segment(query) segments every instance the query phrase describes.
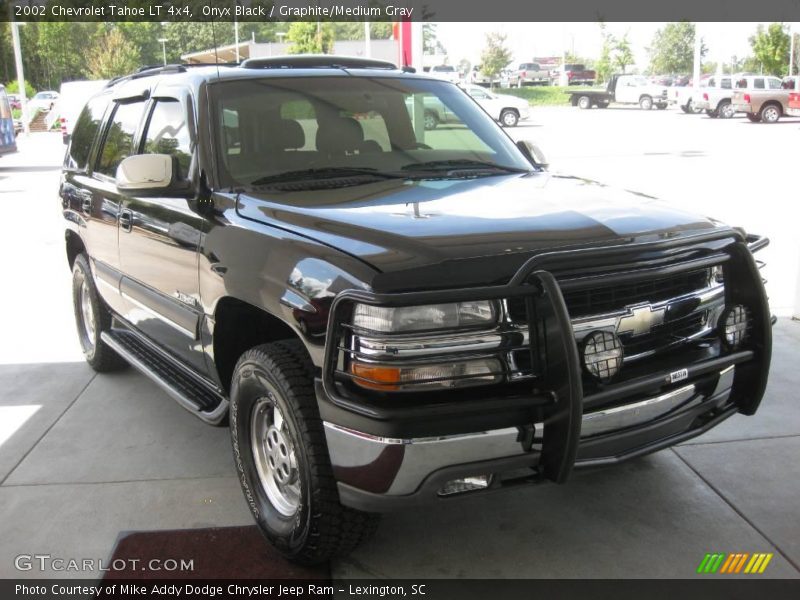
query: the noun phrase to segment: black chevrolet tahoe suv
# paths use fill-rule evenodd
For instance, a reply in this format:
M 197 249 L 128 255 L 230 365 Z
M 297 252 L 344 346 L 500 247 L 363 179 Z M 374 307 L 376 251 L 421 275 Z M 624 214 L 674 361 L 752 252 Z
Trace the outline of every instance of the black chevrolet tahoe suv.
M 771 355 L 771 319 L 755 251 L 767 244 L 764 238 L 584 179 L 550 174 L 536 146 L 514 141 L 459 87 L 378 61 L 337 56 L 248 59 L 240 65 L 154 67 L 110 82 L 105 90 L 87 101 L 67 150 L 60 188 L 78 334 L 88 363 L 98 372 L 134 365 L 195 416 L 214 425 L 229 424 L 238 478 L 253 516 L 266 537 L 286 556 L 308 564 L 348 552 L 376 528 L 377 514 L 526 483 L 565 482 L 573 469 L 613 464 L 661 449 L 701 434 L 736 413 L 753 415 L 764 393 Z M 435 130 L 425 129 L 424 106 L 432 99 L 447 106 L 458 119 Z

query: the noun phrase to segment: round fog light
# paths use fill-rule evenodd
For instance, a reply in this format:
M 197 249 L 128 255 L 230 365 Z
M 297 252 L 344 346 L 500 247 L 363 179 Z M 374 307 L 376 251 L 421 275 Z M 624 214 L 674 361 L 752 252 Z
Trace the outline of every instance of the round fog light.
M 622 366 L 623 354 L 623 349 L 618 337 L 614 333 L 603 331 L 595 331 L 585 337 L 583 343 L 583 356 L 584 366 L 591 375 L 603 382 L 611 380 L 618 372 Z
M 744 305 L 734 305 L 727 310 L 723 315 L 723 338 L 727 345 L 732 349 L 737 349 L 743 344 L 747 337 L 750 322 L 749 311 Z

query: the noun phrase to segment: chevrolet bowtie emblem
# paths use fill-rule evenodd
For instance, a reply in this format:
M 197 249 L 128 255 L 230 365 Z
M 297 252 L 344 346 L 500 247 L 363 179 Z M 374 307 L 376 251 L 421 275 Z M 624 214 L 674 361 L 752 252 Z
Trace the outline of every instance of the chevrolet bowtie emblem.
M 666 311 L 666 307 L 655 309 L 649 304 L 627 307 L 629 314 L 619 318 L 617 322 L 616 331 L 618 335 L 630 333 L 633 337 L 649 333 L 653 327 L 663 324 L 665 320 Z

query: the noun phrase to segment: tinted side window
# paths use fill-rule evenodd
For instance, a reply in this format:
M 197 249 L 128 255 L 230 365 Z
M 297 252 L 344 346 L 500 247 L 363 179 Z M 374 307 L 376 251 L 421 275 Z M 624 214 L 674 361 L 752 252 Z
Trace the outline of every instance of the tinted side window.
M 192 154 L 190 138 L 184 108 L 177 100 L 157 100 L 150 117 L 145 136 L 144 153 L 167 154 L 176 157 L 178 165 L 178 177 L 183 178 L 187 177 Z
M 107 96 L 92 98 L 84 108 L 77 119 L 72 135 L 65 165 L 69 168 L 84 170 L 87 166 L 91 148 L 100 126 L 109 101 Z
M 769 79 L 768 82 L 769 85 L 769 89 L 781 89 L 782 87 L 782 83 L 780 80 L 774 79 Z
M 763 78 L 758 78 L 754 80 L 754 89 L 765 89 L 765 82 Z
M 134 137 L 142 116 L 144 108 L 144 102 L 136 102 L 117 105 L 109 128 L 105 138 L 96 169 L 97 172 L 114 177 L 118 166 L 123 159 L 135 153 L 135 148 L 133 147 Z
M 721 80 L 721 88 L 724 89 L 731 89 L 731 80 L 726 78 Z

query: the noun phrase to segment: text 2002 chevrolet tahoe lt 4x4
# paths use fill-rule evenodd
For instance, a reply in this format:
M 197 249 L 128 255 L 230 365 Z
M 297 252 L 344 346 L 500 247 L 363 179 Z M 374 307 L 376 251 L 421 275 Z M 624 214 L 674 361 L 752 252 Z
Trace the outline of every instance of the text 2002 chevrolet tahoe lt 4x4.
M 456 85 L 397 70 L 379 61 L 312 56 L 247 60 L 240 67 L 163 67 L 120 78 L 90 100 L 77 123 L 66 158 L 60 188 L 79 337 L 87 360 L 98 372 L 132 364 L 152 378 L 188 410 L 213 425 L 229 421 L 238 477 L 253 515 L 267 538 L 288 557 L 310 563 L 350 551 L 376 527 L 376 513 L 476 494 L 523 482 L 566 481 L 573 468 L 618 463 L 699 435 L 735 413 L 754 414 L 766 386 L 771 348 L 770 314 L 754 252 L 767 240 L 584 179 L 552 175 L 542 168 L 541 154 L 531 144 L 516 143 Z M 459 117 L 447 128 L 425 130 L 424 107 L 433 96 Z

